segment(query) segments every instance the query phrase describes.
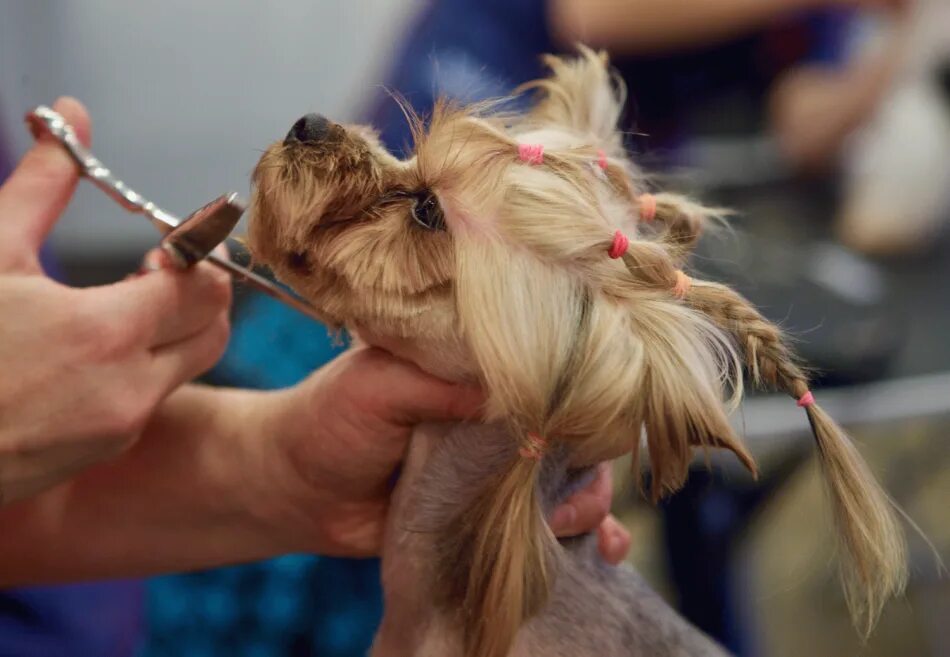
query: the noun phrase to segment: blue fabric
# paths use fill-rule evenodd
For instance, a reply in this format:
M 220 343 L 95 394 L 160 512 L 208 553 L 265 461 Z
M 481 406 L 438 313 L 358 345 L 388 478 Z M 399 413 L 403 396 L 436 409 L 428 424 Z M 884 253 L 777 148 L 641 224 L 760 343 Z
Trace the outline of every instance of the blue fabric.
M 143 584 L 137 581 L 122 581 L 65 586 L 41 587 L 3 591 L 0 595 L 0 655 L 22 657 L 61 657 L 71 655 L 86 657 L 130 657 L 141 643 Z
M 396 90 L 419 112 L 428 112 L 437 97 L 443 96 L 465 102 L 505 96 L 518 84 L 542 74 L 540 55 L 553 49 L 546 25 L 544 2 L 540 0 L 453 0 L 433 3 L 410 30 L 388 76 L 386 88 Z M 372 105 L 366 118 L 380 130 L 383 142 L 396 153 L 404 153 L 410 139 L 405 120 L 396 102 L 382 93 Z
M 352 561 L 300 555 L 293 555 L 248 565 L 155 579 L 149 583 L 149 635 L 142 657 L 215 657 L 222 655 L 238 657 L 340 656 L 345 657 L 364 657 L 382 613 L 378 565 L 376 561 Z
M 294 555 L 254 564 L 153 579 L 149 585 L 149 634 L 141 657 L 209 657 L 223 655 L 238 657 L 286 657 L 295 656 L 364 657 L 383 612 L 378 561 L 374 560 L 350 560 Z M 266 296 L 254 294 L 247 299 L 236 322 L 227 353 L 212 375 L 215 380 L 246 387 L 275 388 L 293 385 L 343 349 L 322 326 Z

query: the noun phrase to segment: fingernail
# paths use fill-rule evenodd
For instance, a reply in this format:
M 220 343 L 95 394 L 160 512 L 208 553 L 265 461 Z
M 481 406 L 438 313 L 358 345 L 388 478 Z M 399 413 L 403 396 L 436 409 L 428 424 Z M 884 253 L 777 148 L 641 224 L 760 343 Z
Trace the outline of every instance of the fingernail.
M 228 247 L 223 243 L 215 247 L 212 252 L 214 254 L 220 258 L 226 260 L 230 259 Z
M 573 527 L 576 519 L 577 511 L 572 505 L 566 505 L 556 509 L 552 517 L 551 522 L 552 531 L 565 530 Z
M 623 552 L 621 539 L 616 536 L 612 536 L 607 539 L 606 551 L 610 556 L 610 560 L 615 563 L 619 563 L 624 559 L 625 555 Z
M 162 250 L 158 249 L 153 249 L 144 256 L 139 272 L 144 273 L 160 270 L 171 266 L 171 262 L 168 255 Z
M 617 553 L 620 547 L 620 540 L 618 536 L 612 535 L 607 538 L 607 552 L 617 559 Z

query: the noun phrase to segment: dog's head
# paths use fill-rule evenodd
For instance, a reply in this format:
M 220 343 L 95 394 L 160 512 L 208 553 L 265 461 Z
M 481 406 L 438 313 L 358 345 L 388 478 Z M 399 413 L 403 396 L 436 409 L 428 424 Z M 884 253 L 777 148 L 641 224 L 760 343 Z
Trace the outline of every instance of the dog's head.
M 527 86 L 538 93 L 538 103 L 525 115 L 504 114 L 491 105 L 469 108 L 440 104 L 427 121 L 413 120 L 415 151 L 406 161 L 391 156 L 367 127 L 337 125 L 318 115 L 307 115 L 265 153 L 256 170 L 249 243 L 253 256 L 321 310 L 329 323 L 355 329 L 370 341 L 399 351 L 439 374 L 475 378 L 487 389 L 489 419 L 504 419 L 519 445 L 509 465 L 447 532 L 437 568 L 456 575 L 462 563 L 468 578 L 452 588 L 447 605 L 463 614 L 468 655 L 503 656 L 521 621 L 540 606 L 550 572 L 543 525 L 534 497 L 541 447 L 554 441 L 569 447 L 577 464 L 588 464 L 631 450 L 636 456 L 644 433 L 649 450 L 654 497 L 683 485 L 695 445 L 729 448 L 753 471 L 752 459 L 735 435 L 726 416 L 724 396 L 741 393 L 741 360 L 755 377 L 800 397 L 807 392 L 807 382 L 782 344 L 780 333 L 735 293 L 720 285 L 687 279 L 679 269 L 710 211 L 671 195 L 644 196 L 638 172 L 625 155 L 617 128 L 623 93 L 611 79 L 603 57 L 585 49 L 578 59 L 548 58 L 554 75 Z M 868 529 L 855 517 L 875 515 L 851 505 L 845 525 L 859 540 L 891 531 L 885 524 Z M 813 420 L 827 456 L 832 454 L 832 427 L 815 411 Z M 863 568 L 881 554 L 856 554 Z M 893 585 L 863 579 L 862 584 L 879 589 Z M 894 563 L 877 564 L 895 573 Z
M 295 123 L 283 141 L 273 144 L 262 157 L 254 173 L 255 189 L 249 243 L 255 259 L 269 266 L 279 278 L 314 303 L 331 325 L 371 328 L 387 335 L 413 336 L 430 333 L 429 323 L 452 322 L 454 269 L 453 242 L 434 188 L 424 179 L 416 162 L 400 162 L 385 150 L 368 127 L 339 125 L 312 113 Z

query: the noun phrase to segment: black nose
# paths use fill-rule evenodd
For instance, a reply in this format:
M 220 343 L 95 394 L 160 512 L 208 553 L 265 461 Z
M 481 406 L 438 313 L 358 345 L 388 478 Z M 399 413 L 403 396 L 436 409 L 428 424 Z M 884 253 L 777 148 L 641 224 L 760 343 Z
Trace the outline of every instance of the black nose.
M 328 135 L 332 125 L 330 121 L 323 116 L 315 113 L 311 113 L 302 117 L 295 122 L 286 136 L 284 141 L 285 145 L 294 142 L 319 142 L 324 140 Z

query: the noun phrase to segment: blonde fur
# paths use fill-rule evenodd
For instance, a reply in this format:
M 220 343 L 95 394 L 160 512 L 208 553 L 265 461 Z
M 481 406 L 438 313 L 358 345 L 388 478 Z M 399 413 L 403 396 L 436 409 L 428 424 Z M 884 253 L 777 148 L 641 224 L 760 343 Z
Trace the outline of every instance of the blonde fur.
M 843 553 L 841 576 L 846 599 L 856 626 L 866 636 L 871 632 L 885 602 L 903 591 L 907 577 L 905 540 L 894 505 L 877 482 L 847 435 L 816 403 L 805 408 L 816 441 Z M 727 287 L 712 283 L 697 283 L 691 288 L 687 301 L 733 334 L 745 352 L 745 358 L 755 383 L 784 391 L 797 401 L 809 391 L 807 377 L 798 366 L 776 327 L 765 319 L 741 296 Z
M 412 344 L 419 364 L 440 374 L 480 381 L 488 395 L 486 421 L 504 421 L 514 441 L 527 444 L 529 434 L 543 436 L 553 448 L 568 450 L 572 464 L 583 467 L 631 451 L 638 456 L 643 432 L 649 452 L 653 499 L 682 487 L 695 448 L 729 448 L 754 474 L 755 464 L 726 417 L 742 392 L 742 365 L 750 369 L 754 379 L 799 396 L 808 388 L 776 329 L 739 296 L 722 286 L 696 281 L 684 301 L 672 295 L 678 272 L 707 219 L 718 214 L 674 195 L 658 195 L 657 229 L 641 230 L 637 198 L 644 190 L 635 166 L 625 157 L 616 127 L 624 90 L 610 78 L 604 55 L 583 48 L 578 59 L 548 58 L 554 75 L 526 86 L 540 95 L 534 109 L 525 116 L 498 115 L 491 105 L 465 109 L 439 103 L 427 123 L 414 117 L 415 157 L 397 162 L 362 130 L 340 128 L 321 144 L 273 145 L 258 167 L 250 239 L 254 256 L 325 312 L 330 321 L 374 336 L 393 337 Z M 438 532 L 434 596 L 460 627 L 466 657 L 505 657 L 525 621 L 542 609 L 558 568 L 558 546 L 545 524 L 537 497 L 539 464 L 514 453 L 469 505 Z M 889 504 L 846 437 L 818 407 L 809 410 L 847 554 L 845 590 L 863 630 L 869 631 L 886 597 L 900 590 L 904 579 L 903 541 Z M 409 219 L 423 194 L 434 194 L 448 230 L 425 230 Z M 518 160 L 518 143 L 543 143 L 544 161 L 536 166 Z M 629 233 L 630 245 L 619 261 L 606 257 L 617 228 Z M 449 354 L 454 370 L 447 373 L 425 354 Z M 607 159 L 606 171 L 595 165 L 602 151 Z

